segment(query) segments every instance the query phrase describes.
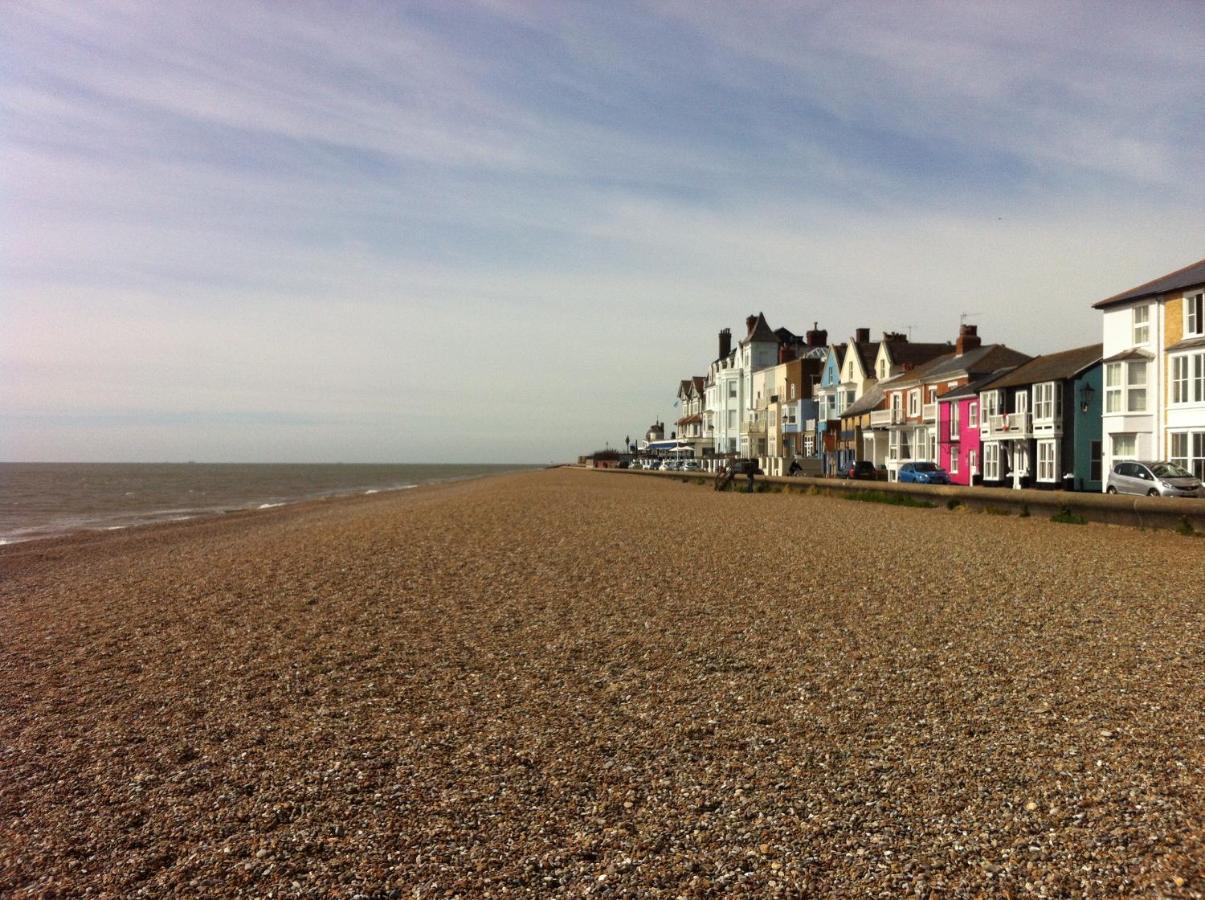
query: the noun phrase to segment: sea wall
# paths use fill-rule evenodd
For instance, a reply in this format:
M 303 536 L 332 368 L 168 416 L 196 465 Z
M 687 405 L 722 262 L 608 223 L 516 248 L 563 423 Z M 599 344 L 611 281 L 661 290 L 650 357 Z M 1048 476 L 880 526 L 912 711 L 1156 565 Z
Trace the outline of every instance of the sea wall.
M 870 491 L 888 495 L 901 495 L 942 505 L 960 505 L 972 510 L 992 513 L 1049 517 L 1065 512 L 1089 521 L 1133 527 L 1171 529 L 1205 535 L 1205 499 L 1168 498 L 1038 489 L 1017 490 L 998 488 L 908 484 L 808 477 L 755 476 L 756 484 L 810 491 L 837 496 Z M 611 471 L 617 474 L 685 480 L 713 480 L 713 474 L 616 469 Z M 733 489 L 743 490 L 746 476 L 738 476 Z

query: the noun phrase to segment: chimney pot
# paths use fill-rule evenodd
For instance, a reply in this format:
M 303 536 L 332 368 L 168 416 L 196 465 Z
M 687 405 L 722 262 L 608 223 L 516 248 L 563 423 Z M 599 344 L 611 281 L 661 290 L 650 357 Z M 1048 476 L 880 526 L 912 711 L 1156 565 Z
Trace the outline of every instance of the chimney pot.
M 869 342 L 870 338 L 870 328 L 857 328 L 855 334 L 855 341 L 861 343 Z

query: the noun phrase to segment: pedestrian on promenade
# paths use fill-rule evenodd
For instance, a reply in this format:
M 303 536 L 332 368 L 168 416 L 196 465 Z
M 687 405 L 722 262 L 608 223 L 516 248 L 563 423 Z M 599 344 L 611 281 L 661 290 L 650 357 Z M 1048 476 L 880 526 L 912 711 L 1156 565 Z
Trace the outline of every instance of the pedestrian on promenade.
M 752 493 L 754 488 L 754 477 L 757 467 L 756 461 L 748 460 L 745 465 L 745 469 L 747 480 L 746 493 Z
M 802 469 L 798 459 L 794 457 L 788 471 L 788 476 L 796 476 Z

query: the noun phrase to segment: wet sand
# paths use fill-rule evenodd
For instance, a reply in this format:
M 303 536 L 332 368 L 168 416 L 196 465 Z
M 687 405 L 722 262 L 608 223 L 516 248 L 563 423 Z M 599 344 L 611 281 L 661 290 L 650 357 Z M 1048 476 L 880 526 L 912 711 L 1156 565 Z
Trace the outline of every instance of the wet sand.
M 392 893 L 690 895 L 720 891 L 754 894 L 1202 894 L 1205 863 L 1205 542 L 1168 533 L 865 504 L 828 497 L 724 494 L 670 479 L 556 469 L 176 525 L 0 548 L 0 893 L 387 895 Z

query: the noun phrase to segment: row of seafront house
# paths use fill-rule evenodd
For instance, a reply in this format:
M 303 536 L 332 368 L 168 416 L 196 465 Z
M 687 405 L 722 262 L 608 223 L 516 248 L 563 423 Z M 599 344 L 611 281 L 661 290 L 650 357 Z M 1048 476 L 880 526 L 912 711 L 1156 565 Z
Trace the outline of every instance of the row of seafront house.
M 1102 313 L 1102 342 L 1034 357 L 1001 344 L 984 343 L 975 325 L 962 324 L 954 342 L 918 343 L 894 331 L 873 340 L 869 328 L 859 328 L 848 342 L 833 344 L 817 325 L 801 337 L 785 328 L 772 329 L 762 314 L 748 316 L 745 336 L 734 345 L 728 328 L 719 332 L 718 353 L 705 375 L 682 380 L 677 391 L 681 415 L 669 441 L 657 422 L 638 445 L 642 453 L 692 455 L 710 470 L 735 457 L 756 459 L 767 474 L 784 474 L 795 460 L 806 474 L 839 474 L 858 461 L 868 460 L 894 480 L 904 462 L 927 461 L 942 466 L 954 484 L 1103 490 L 1103 476 L 1117 459 L 1170 460 L 1205 478 L 1205 266 L 1204 260 L 1094 304 Z

